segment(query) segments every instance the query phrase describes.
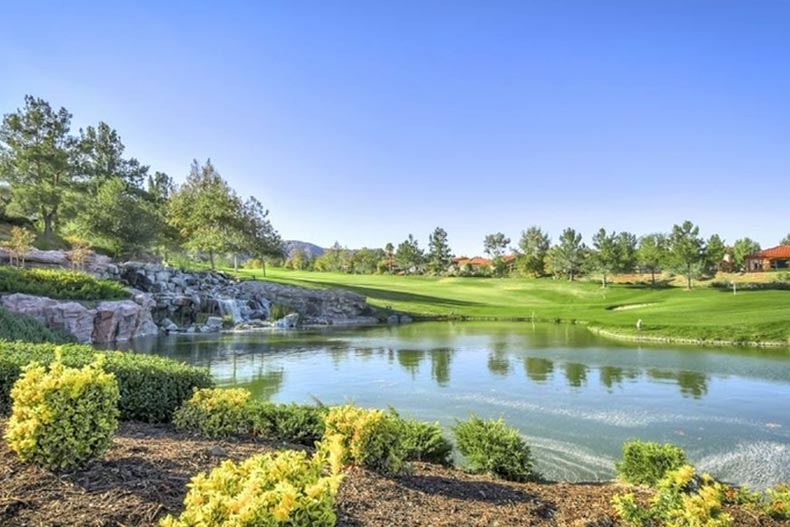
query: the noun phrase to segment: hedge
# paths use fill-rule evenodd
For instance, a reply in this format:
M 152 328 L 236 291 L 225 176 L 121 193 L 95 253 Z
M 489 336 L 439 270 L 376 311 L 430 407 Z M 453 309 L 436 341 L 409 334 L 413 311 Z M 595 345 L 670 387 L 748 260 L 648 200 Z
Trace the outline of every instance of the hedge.
M 214 385 L 208 370 L 191 366 L 162 357 L 122 352 L 99 352 L 90 346 L 69 344 L 61 346 L 63 365 L 70 367 L 81 367 L 91 363 L 98 353 L 106 356 L 103 365 L 107 372 L 114 373 L 119 386 L 120 394 L 119 410 L 121 419 L 151 422 L 170 422 L 174 411 L 186 400 L 191 397 L 195 388 L 208 388 Z M 54 358 L 56 344 L 40 344 L 0 341 L 0 414 L 8 414 L 11 408 L 10 391 L 14 383 L 20 376 L 22 367 L 33 361 L 48 365 Z
M 129 298 L 130 294 L 120 283 L 108 280 L 101 280 L 83 272 L 63 270 L 27 269 L 21 269 L 9 266 L 0 266 L 0 292 L 9 293 L 22 293 L 59 299 L 82 300 L 86 301 L 101 300 L 117 300 Z

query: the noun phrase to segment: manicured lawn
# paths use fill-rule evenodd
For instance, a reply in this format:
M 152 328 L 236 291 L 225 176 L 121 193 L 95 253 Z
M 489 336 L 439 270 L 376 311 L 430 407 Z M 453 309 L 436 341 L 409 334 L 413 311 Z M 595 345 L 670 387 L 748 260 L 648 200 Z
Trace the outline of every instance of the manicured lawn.
M 574 321 L 622 333 L 636 333 L 636 321 L 642 319 L 642 335 L 741 341 L 778 340 L 790 342 L 790 291 L 739 291 L 735 296 L 730 292 L 704 287 L 688 290 L 678 287 L 655 289 L 649 287 L 615 284 L 603 289 L 595 282 L 570 282 L 547 279 L 531 279 L 443 278 L 418 276 L 362 275 L 291 271 L 280 269 L 269 269 L 266 279 L 274 282 L 320 288 L 340 287 L 364 295 L 373 306 L 385 307 L 419 316 L 440 316 L 513 319 L 522 318 Z M 262 279 L 260 271 L 240 270 L 239 277 Z M 614 310 L 618 306 L 635 306 L 627 309 Z

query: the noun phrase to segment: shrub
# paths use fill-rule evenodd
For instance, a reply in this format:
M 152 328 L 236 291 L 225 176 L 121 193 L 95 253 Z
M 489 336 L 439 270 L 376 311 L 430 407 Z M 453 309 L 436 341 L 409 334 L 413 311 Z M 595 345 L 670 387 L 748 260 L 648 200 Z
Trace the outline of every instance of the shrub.
M 357 408 L 351 405 L 330 408 L 325 418 L 325 437 L 330 438 L 340 436 L 344 450 L 344 462 L 353 462 L 375 471 L 387 474 L 396 474 L 406 471 L 408 468 L 404 461 L 404 451 L 398 423 L 392 416 L 381 410 Z
M 30 461 L 52 469 L 59 469 L 79 466 L 103 453 L 110 445 L 111 437 L 117 426 L 119 391 L 114 376 L 102 370 L 100 355 L 95 362 L 80 369 L 65 367 L 57 358 L 51 365 L 49 371 L 40 363 L 31 363 L 14 385 L 11 394 L 13 401 L 13 410 L 5 437 L 11 449 L 15 451 L 23 461 Z
M 192 432 L 196 432 L 205 437 L 213 438 L 234 435 L 245 435 L 250 433 L 251 425 L 248 410 L 249 406 L 250 394 L 246 389 L 232 389 L 209 388 L 195 390 L 194 395 L 174 412 L 173 421 L 178 428 Z
M 280 304 L 272 304 L 269 309 L 269 320 L 274 321 L 282 319 L 288 315 L 296 312 L 293 308 Z
M 613 506 L 618 515 L 628 524 L 640 527 L 657 527 L 668 525 L 675 527 L 729 527 L 732 523 L 732 518 L 722 511 L 722 486 L 705 473 L 700 477 L 695 476 L 694 468 L 689 465 L 685 465 L 675 470 L 669 471 L 657 484 L 657 492 L 645 506 L 638 503 L 632 493 L 615 496 L 612 501 Z
M 525 481 L 538 479 L 538 475 L 533 470 L 533 463 L 530 449 L 526 444 L 517 430 L 506 426 L 502 419 L 484 421 L 473 414 L 468 421 L 458 421 L 453 430 L 458 448 L 467 460 L 471 471 L 481 473 L 487 473 L 503 479 L 515 481 Z
M 249 526 L 265 527 L 284 526 L 299 526 L 330 527 L 335 525 L 334 499 L 342 477 L 339 473 L 335 472 L 325 475 L 325 457 L 318 455 L 309 460 L 305 452 L 284 451 L 276 454 L 256 455 L 238 464 L 227 460 L 207 475 L 203 472 L 192 479 L 184 503 L 185 509 L 177 519 L 169 515 L 160 522 L 161 527 L 188 527 L 199 525 L 204 527 Z
M 686 463 L 686 458 L 683 450 L 672 444 L 660 444 L 653 442 L 645 442 L 634 439 L 626 442 L 623 446 L 623 455 L 622 462 L 616 464 L 616 469 L 619 479 L 632 484 L 640 484 L 654 486 L 667 472 L 678 469 Z
M 6 340 L 13 341 L 17 340 L 38 343 L 42 342 L 63 343 L 71 342 L 73 340 L 71 336 L 63 332 L 49 328 L 45 325 L 34 318 L 12 312 L 0 306 L 0 340 Z
M 105 357 L 103 366 L 106 371 L 114 374 L 119 387 L 120 395 L 119 407 L 121 419 L 151 422 L 170 422 L 174 411 L 187 399 L 192 396 L 194 388 L 208 388 L 213 386 L 213 380 L 207 370 L 161 357 L 116 351 L 103 353 Z M 22 367 L 34 361 L 46 365 L 53 361 L 56 346 L 52 344 L 36 344 L 0 341 L 0 414 L 8 413 L 11 405 L 9 395 L 11 387 L 21 373 Z M 62 361 L 65 366 L 80 367 L 92 363 L 96 352 L 91 346 L 78 345 L 63 345 L 62 350 Z
M 326 408 L 314 406 L 292 404 L 276 404 L 268 402 L 256 402 L 251 405 L 250 414 L 252 425 L 252 433 L 255 435 L 309 446 L 313 446 L 324 434 L 325 427 L 324 422 L 324 417 L 327 412 Z
M 404 419 L 393 409 L 389 410 L 397 421 L 401 436 L 406 461 L 420 461 L 446 465 L 452 464 L 451 458 L 453 447 L 452 443 L 444 436 L 441 428 L 438 423 L 427 423 L 418 421 L 414 419 Z
M 771 488 L 766 491 L 766 512 L 773 518 L 781 520 L 790 520 L 790 487 L 786 484 L 780 484 Z
M 101 300 L 124 299 L 129 297 L 130 293 L 123 288 L 120 283 L 107 280 L 100 280 L 91 275 L 76 271 L 33 269 L 18 269 L 2 265 L 0 269 L 0 292 L 23 293 L 61 299 L 84 300 Z

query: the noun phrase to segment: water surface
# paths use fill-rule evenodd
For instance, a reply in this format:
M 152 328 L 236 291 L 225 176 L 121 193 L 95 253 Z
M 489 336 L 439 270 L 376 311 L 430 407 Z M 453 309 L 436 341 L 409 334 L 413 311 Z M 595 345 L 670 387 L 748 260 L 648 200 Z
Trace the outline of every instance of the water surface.
M 790 351 L 689 348 L 612 343 L 575 326 L 467 322 L 463 323 L 422 323 L 403 326 L 272 333 L 164 337 L 134 344 L 138 351 L 159 354 L 209 368 L 221 386 L 244 386 L 258 398 L 281 402 L 311 402 L 316 398 L 326 404 L 355 403 L 359 405 L 385 408 L 390 405 L 403 414 L 449 426 L 473 412 L 485 417 L 501 417 L 519 429 L 533 447 L 539 470 L 548 478 L 578 481 L 610 479 L 623 442 L 630 438 L 673 442 L 683 447 L 696 466 L 728 481 L 759 487 L 790 479 Z

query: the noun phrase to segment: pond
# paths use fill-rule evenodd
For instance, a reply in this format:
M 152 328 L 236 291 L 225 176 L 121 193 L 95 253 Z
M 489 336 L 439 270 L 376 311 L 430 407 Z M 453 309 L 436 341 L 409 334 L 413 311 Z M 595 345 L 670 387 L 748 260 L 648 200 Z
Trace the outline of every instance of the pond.
M 589 481 L 610 479 L 623 442 L 630 438 L 676 443 L 684 448 L 695 465 L 724 480 L 761 488 L 780 481 L 790 481 L 790 352 L 783 350 L 711 349 L 613 343 L 595 336 L 580 326 L 520 323 L 432 322 L 390 327 L 346 328 L 291 332 L 165 337 L 133 344 L 136 351 L 158 354 L 209 368 L 220 385 L 246 387 L 258 398 L 281 402 L 321 402 L 329 405 L 353 402 L 358 405 L 385 408 L 391 405 L 403 414 L 449 426 L 473 413 L 486 417 L 503 417 L 509 424 L 518 428 L 532 447 L 540 471 L 550 480 Z

